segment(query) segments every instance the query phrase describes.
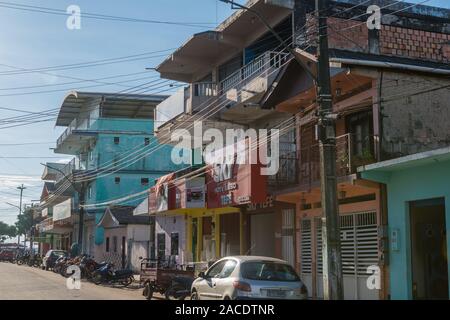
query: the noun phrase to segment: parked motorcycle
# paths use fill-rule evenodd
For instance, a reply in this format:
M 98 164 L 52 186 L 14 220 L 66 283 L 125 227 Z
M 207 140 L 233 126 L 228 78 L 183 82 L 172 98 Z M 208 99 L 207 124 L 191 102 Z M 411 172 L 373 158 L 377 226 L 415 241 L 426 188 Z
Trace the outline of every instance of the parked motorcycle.
M 134 280 L 133 271 L 128 269 L 114 271 L 113 264 L 107 262 L 107 264 L 95 271 L 92 278 L 93 282 L 98 285 L 104 283 L 112 284 L 114 283 L 118 283 L 126 287 L 130 285 Z
M 91 280 L 93 276 L 95 271 L 103 267 L 108 263 L 104 262 L 98 263 L 93 259 L 91 258 L 86 256 L 81 260 L 80 265 L 81 272 L 82 276 L 82 278 L 87 278 L 85 279 Z
M 68 259 L 69 258 L 65 256 L 61 256 L 61 257 L 57 259 L 54 266 L 53 267 L 53 272 L 57 273 L 61 273 L 61 269 L 64 267 Z
M 27 252 L 23 252 L 18 255 L 16 259 L 16 263 L 19 265 L 28 264 L 30 259 L 30 254 Z
M 172 283 L 170 287 L 166 290 L 165 294 L 165 298 L 168 300 L 184 300 L 191 295 L 191 287 L 194 280 L 194 279 L 189 277 L 177 276 L 172 279 Z

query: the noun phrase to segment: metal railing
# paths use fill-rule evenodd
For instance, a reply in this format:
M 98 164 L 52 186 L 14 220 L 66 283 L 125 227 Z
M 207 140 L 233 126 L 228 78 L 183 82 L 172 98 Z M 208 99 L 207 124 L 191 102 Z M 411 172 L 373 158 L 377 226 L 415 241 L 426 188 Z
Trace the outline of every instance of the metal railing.
M 298 184 L 298 165 L 299 161 L 295 151 L 286 154 L 280 155 L 279 164 L 279 169 L 276 175 L 270 176 L 268 178 L 268 185 L 273 188 L 294 186 L 294 185 Z
M 193 95 L 197 97 L 208 97 L 217 96 L 217 84 L 212 82 L 199 82 L 191 84 L 193 85 Z
M 356 141 L 355 136 L 349 133 L 336 138 L 336 176 L 341 177 L 355 173 L 358 167 L 376 162 L 376 136 L 372 136 L 368 137 L 362 141 Z M 299 185 L 310 185 L 313 183 L 320 181 L 320 164 L 319 145 L 315 144 L 305 148 L 301 148 L 299 156 Z
M 76 118 L 71 122 L 67 128 L 61 135 L 57 140 L 57 146 L 60 146 L 67 138 L 69 136 L 73 133 L 74 130 L 87 129 L 88 129 L 88 119 L 86 118 L 82 118 L 80 119 Z
M 81 169 L 81 165 L 79 159 L 77 158 L 73 158 L 70 162 L 65 165 L 61 170 L 61 172 L 57 172 L 56 175 L 56 182 L 58 183 L 65 179 L 65 175 L 67 177 L 70 177 L 73 173 L 75 170 L 79 170 Z M 64 176 L 62 175 L 64 172 Z
M 267 51 L 252 61 L 233 73 L 225 79 L 220 82 L 219 85 L 220 93 L 223 93 L 233 88 L 239 89 L 241 87 L 247 82 L 267 71 L 273 69 L 280 68 L 286 61 L 289 54 L 284 52 Z

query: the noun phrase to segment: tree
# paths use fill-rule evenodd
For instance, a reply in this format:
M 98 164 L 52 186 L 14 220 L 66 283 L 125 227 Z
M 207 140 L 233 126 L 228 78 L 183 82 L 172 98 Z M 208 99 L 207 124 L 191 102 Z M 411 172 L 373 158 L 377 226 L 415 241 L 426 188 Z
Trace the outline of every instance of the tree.
M 17 235 L 17 231 L 15 226 L 12 226 L 0 221 L 0 242 L 3 242 L 10 238 L 14 237 Z
M 21 235 L 23 234 L 27 234 L 29 232 L 33 225 L 33 212 L 34 211 L 25 209 L 24 213 L 18 216 L 18 220 L 15 224 L 16 230 L 17 228 L 17 233 Z

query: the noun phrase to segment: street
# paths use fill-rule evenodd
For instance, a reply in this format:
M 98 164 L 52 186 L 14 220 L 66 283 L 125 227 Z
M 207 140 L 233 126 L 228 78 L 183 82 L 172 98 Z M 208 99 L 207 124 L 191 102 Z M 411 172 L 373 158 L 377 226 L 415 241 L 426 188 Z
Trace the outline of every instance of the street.
M 127 288 L 103 286 L 98 286 L 83 280 L 81 286 L 81 290 L 69 290 L 66 286 L 66 279 L 55 273 L 35 268 L 8 263 L 0 263 L 0 300 L 143 300 L 142 290 L 137 288 L 137 284 L 133 284 L 131 288 Z

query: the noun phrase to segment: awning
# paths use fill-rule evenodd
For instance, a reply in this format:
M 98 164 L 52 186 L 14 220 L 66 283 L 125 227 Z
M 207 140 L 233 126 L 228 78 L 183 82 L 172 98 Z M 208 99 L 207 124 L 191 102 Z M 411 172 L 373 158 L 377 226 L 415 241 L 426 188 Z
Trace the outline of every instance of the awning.
M 101 110 L 102 116 L 115 117 L 152 119 L 154 116 L 154 110 L 158 104 L 165 100 L 168 96 L 156 95 L 125 94 L 94 92 L 87 92 L 71 91 L 65 96 L 56 122 L 56 126 L 69 126 L 74 119 L 78 117 L 83 108 L 86 104 L 94 102 L 102 106 Z

